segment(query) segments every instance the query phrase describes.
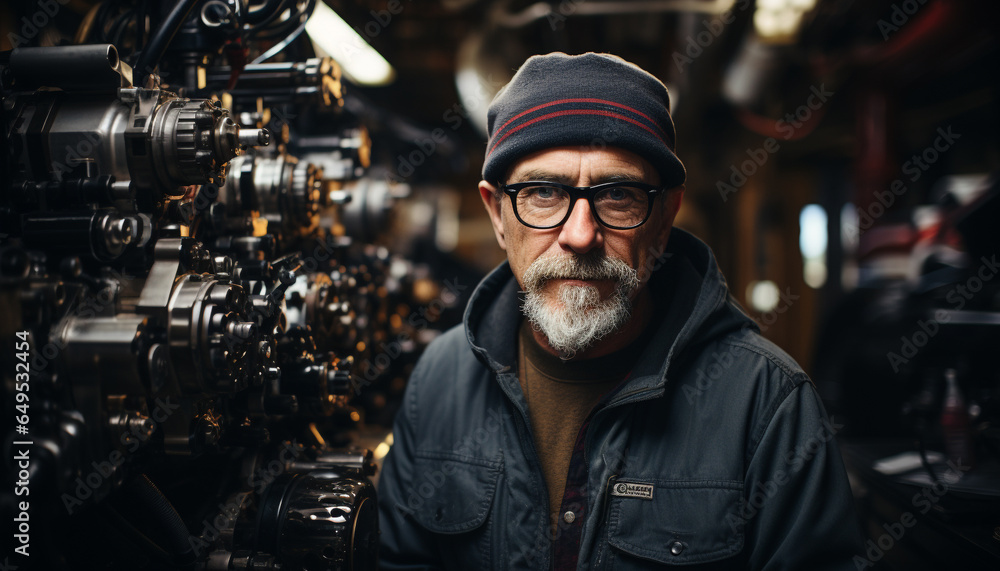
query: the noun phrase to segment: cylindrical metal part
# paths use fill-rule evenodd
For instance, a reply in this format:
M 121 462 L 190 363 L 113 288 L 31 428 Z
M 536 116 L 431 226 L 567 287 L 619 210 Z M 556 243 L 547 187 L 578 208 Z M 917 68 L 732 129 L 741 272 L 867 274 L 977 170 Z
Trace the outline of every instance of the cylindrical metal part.
M 266 146 L 269 144 L 270 136 L 270 132 L 266 129 L 240 128 L 238 138 L 240 145 L 247 146 Z
M 120 59 L 116 48 L 110 44 L 96 44 L 46 47 L 30 47 L 14 49 L 10 56 L 10 67 L 14 77 L 16 86 L 20 89 L 34 89 L 38 87 L 56 87 L 66 90 L 113 90 L 128 85 L 122 82 Z
M 338 106 L 343 105 L 343 87 L 340 67 L 334 60 L 328 58 L 311 58 L 303 62 L 285 62 L 249 64 L 240 73 L 235 88 L 228 91 L 235 99 L 260 98 L 269 106 L 313 101 L 323 107 Z M 210 85 L 226 85 L 232 74 L 231 68 L 227 67 L 211 68 L 207 75 L 207 80 Z
M 65 254 L 89 254 L 94 258 L 101 261 L 110 261 L 120 256 L 133 238 L 138 222 L 133 218 L 121 216 L 114 210 L 97 210 L 62 212 L 29 215 L 24 219 L 22 236 L 27 244 Z
M 145 352 L 139 350 L 142 345 L 136 342 L 144 333 L 146 317 L 135 315 L 121 315 L 116 317 L 75 317 L 68 319 L 62 329 L 57 343 L 64 346 L 58 361 L 70 378 L 77 376 L 93 376 L 101 379 L 101 390 L 108 394 L 144 394 L 142 379 L 145 375 Z M 95 302 L 99 304 L 105 301 L 99 298 Z
M 301 474 L 279 476 L 263 495 L 257 527 L 257 540 L 263 549 L 276 555 L 283 568 L 341 569 L 355 571 L 376 569 L 378 542 L 378 515 L 373 485 L 350 468 L 345 468 L 339 477 L 327 470 Z

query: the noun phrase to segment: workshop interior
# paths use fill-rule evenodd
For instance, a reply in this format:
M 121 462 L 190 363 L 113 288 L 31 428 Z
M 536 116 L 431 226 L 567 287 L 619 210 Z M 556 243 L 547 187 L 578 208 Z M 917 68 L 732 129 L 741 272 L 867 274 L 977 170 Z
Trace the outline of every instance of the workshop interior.
M 438 334 L 458 323 L 477 281 L 504 259 L 476 190 L 486 144 L 486 109 L 527 56 L 555 51 L 615 53 L 651 72 L 667 85 L 688 182 L 677 224 L 711 245 L 734 296 L 770 339 L 800 362 L 820 391 L 849 472 L 865 547 L 859 570 L 1000 569 L 1000 369 L 992 360 L 1000 347 L 1000 89 L 997 3 L 983 0 L 9 0 L 0 5 L 0 369 L 3 381 L 2 569 L 54 570 L 365 570 L 378 568 L 377 478 L 409 374 L 422 351 Z

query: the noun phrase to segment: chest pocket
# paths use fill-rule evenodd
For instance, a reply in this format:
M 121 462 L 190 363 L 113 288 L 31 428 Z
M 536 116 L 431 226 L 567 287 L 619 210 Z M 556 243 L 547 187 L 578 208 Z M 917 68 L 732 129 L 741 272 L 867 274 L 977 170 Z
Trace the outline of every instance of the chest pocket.
M 618 486 L 622 492 L 630 493 L 621 484 L 653 484 L 652 497 L 648 499 L 635 496 L 623 497 L 609 494 L 608 542 L 611 547 L 612 569 L 656 569 L 665 566 L 697 566 L 691 569 L 731 568 L 744 544 L 744 525 L 741 517 L 742 497 L 742 483 L 733 481 L 640 481 L 621 478 L 612 483 L 612 489 Z
M 492 549 L 488 519 L 494 500 L 503 462 L 502 457 L 495 460 L 474 458 L 448 452 L 416 451 L 414 469 L 408 503 L 417 524 L 435 535 L 442 559 L 452 567 L 466 568 L 470 565 L 488 568 Z

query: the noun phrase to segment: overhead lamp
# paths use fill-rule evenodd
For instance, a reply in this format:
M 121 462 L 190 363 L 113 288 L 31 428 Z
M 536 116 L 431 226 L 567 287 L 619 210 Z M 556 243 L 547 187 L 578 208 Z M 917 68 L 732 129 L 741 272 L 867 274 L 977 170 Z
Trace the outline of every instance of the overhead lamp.
M 316 2 L 315 10 L 306 24 L 306 31 L 313 43 L 319 55 L 328 55 L 339 63 L 345 76 L 357 84 L 375 86 L 386 85 L 395 78 L 395 69 L 372 46 L 324 2 Z
M 793 43 L 806 13 L 812 10 L 816 4 L 816 0 L 758 0 L 753 20 L 758 37 L 768 43 Z

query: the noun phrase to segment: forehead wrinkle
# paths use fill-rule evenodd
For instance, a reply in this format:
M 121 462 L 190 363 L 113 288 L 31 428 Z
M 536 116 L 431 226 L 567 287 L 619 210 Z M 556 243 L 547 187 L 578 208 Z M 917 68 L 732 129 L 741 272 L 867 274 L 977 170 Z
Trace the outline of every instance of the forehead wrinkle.
M 549 182 L 557 182 L 563 184 L 572 185 L 575 181 L 575 176 L 569 176 L 564 174 L 560 174 L 552 172 L 543 168 L 530 168 L 519 173 L 511 178 L 510 182 L 544 181 Z
M 593 177 L 591 181 L 592 185 L 610 182 L 644 182 L 644 177 L 641 173 L 623 172 L 617 172 L 615 173 L 608 173 Z
M 568 185 L 574 185 L 575 181 L 575 177 L 554 173 L 544 169 L 534 168 L 522 172 L 507 182 L 511 183 L 533 181 L 555 182 Z M 591 185 L 600 184 L 610 182 L 644 182 L 644 177 L 641 173 L 625 172 L 614 172 L 600 175 L 592 178 Z

